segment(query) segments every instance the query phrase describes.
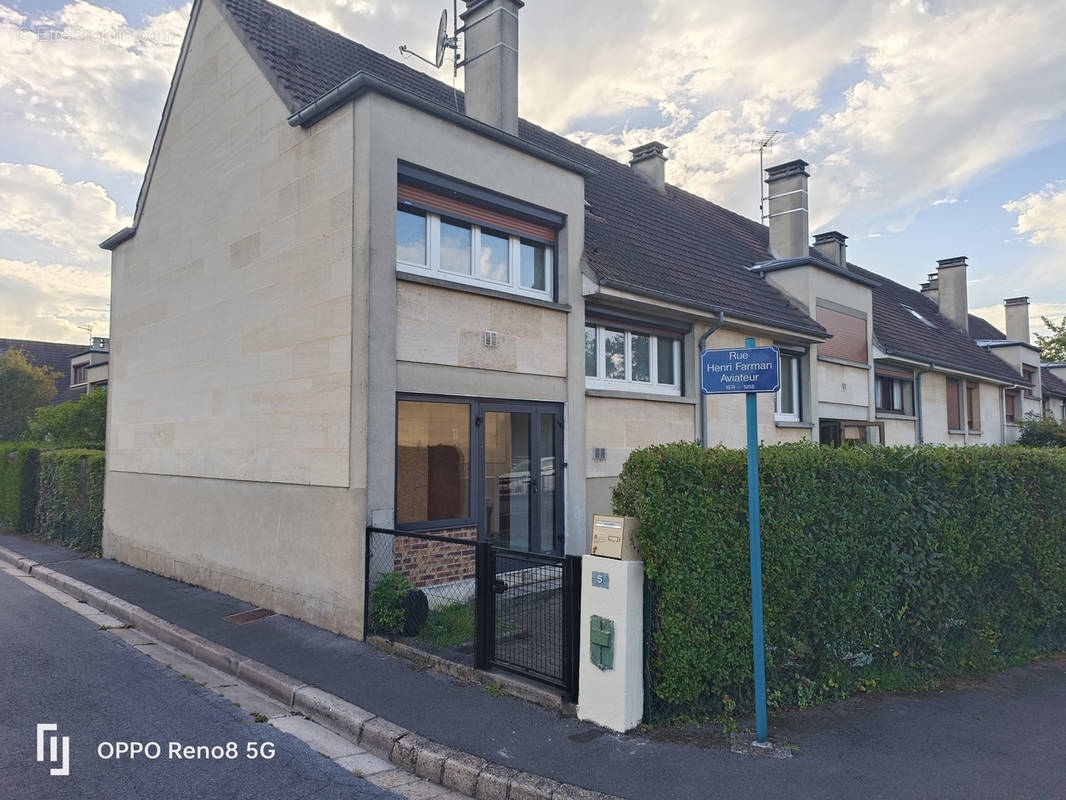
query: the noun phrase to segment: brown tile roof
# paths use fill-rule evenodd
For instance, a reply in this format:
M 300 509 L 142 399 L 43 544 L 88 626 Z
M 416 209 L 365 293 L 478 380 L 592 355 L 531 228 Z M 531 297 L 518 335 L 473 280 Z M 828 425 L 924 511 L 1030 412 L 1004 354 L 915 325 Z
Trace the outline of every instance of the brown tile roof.
M 1041 367 L 1041 377 L 1043 393 L 1045 395 L 1050 394 L 1054 396 L 1066 398 L 1066 381 L 1056 375 L 1047 367 Z
M 983 340 L 1006 340 L 1006 335 L 986 320 L 972 314 L 968 316 L 968 325 L 970 334 L 974 339 Z
M 935 302 L 917 291 L 853 265 L 849 265 L 852 270 L 879 281 L 879 285 L 873 288 L 873 320 L 875 341 L 886 354 L 897 355 L 925 362 L 934 361 L 941 366 L 954 368 L 1007 381 L 1021 381 L 1021 377 L 1004 361 L 976 344 L 972 338 L 959 330 L 946 318 L 941 315 Z

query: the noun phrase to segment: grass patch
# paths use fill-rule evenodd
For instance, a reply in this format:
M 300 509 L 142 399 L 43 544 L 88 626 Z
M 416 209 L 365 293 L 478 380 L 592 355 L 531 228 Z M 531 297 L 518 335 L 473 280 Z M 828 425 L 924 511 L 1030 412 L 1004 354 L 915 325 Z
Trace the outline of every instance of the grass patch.
M 454 604 L 430 610 L 425 625 L 418 636 L 428 643 L 441 647 L 453 647 L 473 640 L 475 633 L 475 616 L 473 608 L 467 604 Z
M 266 715 L 259 712 L 252 712 L 251 715 L 256 723 L 264 723 L 268 721 L 268 717 Z

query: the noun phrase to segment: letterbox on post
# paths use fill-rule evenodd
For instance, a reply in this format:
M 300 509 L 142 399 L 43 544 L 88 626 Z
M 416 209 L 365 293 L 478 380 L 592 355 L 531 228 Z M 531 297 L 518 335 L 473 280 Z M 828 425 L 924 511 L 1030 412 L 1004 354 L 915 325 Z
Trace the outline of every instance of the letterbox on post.
M 636 536 L 639 525 L 637 518 L 597 514 L 594 515 L 591 548 L 592 555 L 623 560 L 641 560 L 640 546 Z

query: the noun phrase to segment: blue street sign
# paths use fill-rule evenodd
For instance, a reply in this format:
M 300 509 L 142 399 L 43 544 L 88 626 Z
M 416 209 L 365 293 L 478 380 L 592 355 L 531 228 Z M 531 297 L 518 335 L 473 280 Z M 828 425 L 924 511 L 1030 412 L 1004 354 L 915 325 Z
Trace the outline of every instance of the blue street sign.
M 776 392 L 779 388 L 779 348 L 771 346 L 705 350 L 701 352 L 701 391 L 707 394 Z

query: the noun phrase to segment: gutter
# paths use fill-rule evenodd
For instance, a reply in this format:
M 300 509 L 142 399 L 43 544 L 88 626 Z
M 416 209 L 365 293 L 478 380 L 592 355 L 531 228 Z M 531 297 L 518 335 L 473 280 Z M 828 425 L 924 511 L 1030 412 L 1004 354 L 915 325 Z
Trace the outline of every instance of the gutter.
M 723 308 L 693 301 L 692 299 L 669 293 L 653 290 L 628 282 L 605 278 L 598 281 L 598 285 L 629 291 L 642 296 L 674 303 L 696 310 L 718 314 L 725 313 Z M 788 324 L 768 316 L 740 312 L 730 309 L 730 316 L 736 319 L 760 324 L 780 330 L 808 334 L 822 341 L 831 338 L 824 329 L 800 325 Z
M 552 152 L 467 115 L 400 88 L 364 71 L 360 71 L 346 79 L 313 101 L 289 116 L 288 123 L 294 127 L 309 127 L 329 114 L 343 104 L 368 92 L 377 93 L 429 114 L 446 120 L 488 138 L 569 171 L 587 177 L 597 174 L 597 170 Z
M 917 418 L 917 443 L 920 445 L 924 444 L 923 415 L 922 410 L 922 396 L 921 381 L 922 375 L 926 374 L 935 370 L 936 366 L 935 361 L 930 361 L 927 369 L 924 369 L 917 372 L 915 378 L 915 395 Z
M 699 391 L 700 441 L 703 448 L 707 447 L 706 399 L 707 398 L 700 387 Z M 724 311 L 719 311 L 718 320 L 705 332 L 701 336 L 698 343 L 698 361 L 702 362 L 701 355 L 705 348 L 707 339 L 723 325 L 725 317 Z M 702 375 L 697 380 L 697 385 L 701 386 Z

